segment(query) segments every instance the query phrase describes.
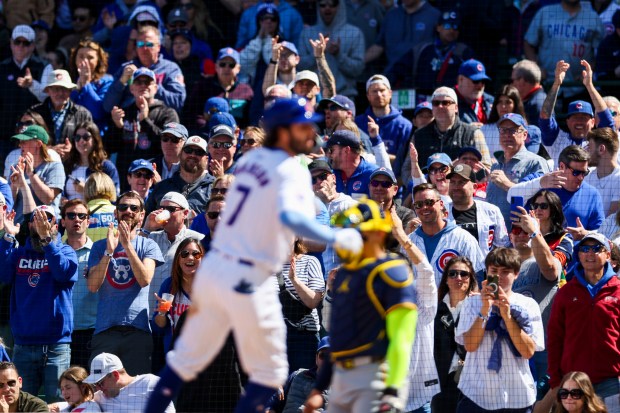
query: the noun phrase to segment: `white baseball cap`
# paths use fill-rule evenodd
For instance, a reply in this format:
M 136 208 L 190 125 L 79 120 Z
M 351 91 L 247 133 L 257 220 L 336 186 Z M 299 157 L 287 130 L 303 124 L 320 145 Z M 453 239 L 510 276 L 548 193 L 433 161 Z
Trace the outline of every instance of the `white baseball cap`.
M 189 205 L 187 199 L 181 194 L 180 193 L 171 191 L 171 192 L 166 193 L 160 201 L 160 206 L 163 201 L 167 201 L 172 202 L 178 205 L 184 209 L 185 210 L 189 210 Z
M 26 39 L 27 41 L 32 42 L 35 40 L 35 32 L 30 26 L 24 25 L 17 25 L 13 30 L 11 38 L 15 40 L 21 37 L 22 38 Z
M 57 69 L 49 73 L 44 91 L 46 91 L 48 87 L 57 86 L 63 87 L 69 89 L 74 89 L 78 87 L 72 82 L 70 74 L 65 70 L 61 69 Z
M 391 85 L 388 79 L 384 75 L 376 74 L 375 74 L 368 79 L 366 83 L 366 90 L 367 92 L 371 85 L 378 84 L 382 84 L 386 86 L 387 88 L 391 90 Z
M 186 141 L 183 147 L 186 147 L 191 145 L 200 147 L 202 149 L 206 152 L 207 152 L 207 141 L 201 137 L 199 136 L 193 135 L 195 136 L 190 136 Z
M 101 353 L 94 358 L 91 363 L 90 375 L 84 380 L 85 383 L 90 384 L 94 384 L 96 383 L 112 372 L 120 370 L 124 368 L 122 362 L 116 355 L 108 353 Z
M 431 97 L 431 101 L 437 98 L 444 97 L 450 98 L 454 103 L 458 103 L 458 99 L 455 90 L 449 87 L 442 86 L 442 87 L 437 88 L 433 93 Z
M 295 77 L 294 81 L 291 86 L 290 84 L 290 89 L 292 89 L 296 83 L 302 80 L 309 80 L 315 83 L 316 86 L 320 86 L 319 81 L 318 75 L 314 72 L 309 70 L 304 70 L 299 72 L 298 72 Z

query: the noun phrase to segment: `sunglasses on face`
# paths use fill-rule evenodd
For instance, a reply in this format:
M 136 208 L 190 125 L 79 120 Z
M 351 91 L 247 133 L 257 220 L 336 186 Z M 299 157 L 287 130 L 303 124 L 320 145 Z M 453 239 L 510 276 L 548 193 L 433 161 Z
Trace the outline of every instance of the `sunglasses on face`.
M 425 199 L 427 200 L 413 202 L 413 205 L 414 209 L 418 210 L 423 208 L 424 207 L 431 207 L 440 200 L 438 199 Z
M 446 30 L 450 30 L 450 29 L 454 30 L 458 30 L 459 28 L 458 24 L 445 23 L 441 26 Z
M 139 179 L 143 178 L 149 180 L 153 178 L 154 174 L 149 172 L 145 172 L 140 171 L 132 173 L 132 174 L 135 178 Z
M 86 16 L 78 15 L 74 15 L 72 18 L 73 21 L 77 21 L 82 22 L 86 21 L 88 17 Z
M 74 220 L 77 218 L 81 221 L 86 220 L 84 219 L 88 218 L 88 214 L 84 213 L 67 212 L 64 217 L 65 219 Z
M 218 67 L 222 68 L 226 68 L 227 67 L 231 69 L 235 68 L 236 64 L 236 63 L 219 62 L 218 65 Z
M 220 217 L 220 212 L 207 212 L 207 217 L 210 219 L 214 220 Z
M 545 202 L 538 203 L 534 202 L 531 205 L 531 209 L 534 210 L 539 209 L 543 210 L 547 210 L 549 207 L 549 203 Z
M 312 184 L 314 185 L 318 183 L 320 181 L 325 181 L 330 174 L 327 172 L 323 172 L 313 177 L 312 178 Z
M 448 166 L 444 166 L 440 167 L 433 167 L 429 168 L 429 174 L 433 175 L 436 174 L 445 174 L 448 172 L 449 168 Z
M 519 132 L 521 128 L 519 127 L 508 128 L 504 127 L 498 127 L 499 133 L 501 134 L 505 134 L 513 136 L 514 135 Z
M 18 46 L 29 47 L 32 43 L 32 42 L 25 40 L 13 40 L 13 44 L 16 46 Z
M 573 176 L 576 177 L 580 176 L 581 175 L 584 177 L 588 176 L 590 172 L 591 171 L 587 170 L 583 171 L 574 169 L 570 167 L 567 167 L 567 169 L 571 170 Z
M 265 16 L 260 19 L 261 22 L 265 21 L 276 22 L 276 18 L 273 16 Z
M 558 391 L 558 395 L 560 399 L 567 399 L 570 395 L 571 399 L 578 400 L 582 398 L 584 394 L 584 392 L 580 389 L 565 389 L 563 388 Z
M 394 185 L 392 182 L 386 181 L 372 180 L 371 179 L 370 184 L 372 187 L 376 188 L 380 186 L 383 188 L 387 189 L 392 187 Z
M 209 145 L 215 149 L 221 149 L 219 148 L 230 149 L 233 145 L 233 144 L 228 142 L 210 142 Z
M 183 139 L 178 137 L 172 136 L 163 135 L 162 137 L 161 135 L 161 141 L 165 143 L 172 142 L 173 144 L 177 144 Z
M 213 188 L 211 191 L 212 195 L 224 195 L 226 194 L 228 189 L 226 188 Z
M 25 126 L 27 127 L 28 126 L 34 125 L 34 121 L 32 120 L 29 120 L 25 121 L 20 121 L 16 122 L 16 128 L 19 129 L 20 129 Z
M 449 270 L 448 275 L 449 278 L 463 278 L 461 279 L 467 278 L 470 276 L 470 272 L 461 270 Z
M 138 212 L 140 208 L 138 205 L 130 204 L 123 204 L 125 203 L 117 205 L 117 210 L 123 212 L 128 210 L 129 209 L 133 212 Z
M 596 244 L 598 245 L 583 245 L 579 247 L 579 251 L 585 254 L 589 253 L 591 251 L 595 253 L 596 254 L 607 251 L 605 247 L 600 244 Z
M 76 142 L 80 142 L 78 141 L 83 140 L 86 142 L 90 141 L 92 137 L 93 136 L 89 133 L 88 133 L 81 135 L 79 134 L 75 134 L 74 137 L 74 141 Z
M 434 100 L 430 103 L 432 103 L 432 106 L 436 107 L 441 106 L 445 106 L 447 107 L 453 105 L 451 104 L 455 104 L 455 102 L 447 100 Z
M 96 388 L 97 387 L 101 387 L 103 383 L 109 376 L 109 374 L 107 375 L 105 375 L 102 379 L 98 381 L 94 384 Z
M 203 254 L 199 251 L 195 250 L 194 251 L 183 250 L 180 254 L 181 258 L 185 258 L 189 257 L 190 253 L 195 259 L 199 259 L 202 258 Z
M 6 384 L 2 383 L 0 383 L 0 389 L 4 388 L 5 386 L 11 388 L 13 388 L 17 386 L 17 380 L 8 380 Z
M 206 155 L 206 152 L 203 150 L 199 148 L 193 149 L 195 148 L 187 147 L 186 147 L 182 149 L 184 153 L 190 155 L 195 155 L 201 157 L 202 157 Z
M 340 106 L 333 104 L 328 106 L 328 110 L 333 112 L 334 111 L 345 110 Z
M 138 40 L 137 42 L 136 40 L 136 47 L 139 48 L 147 47 L 148 48 L 153 48 L 155 45 L 155 43 L 151 42 Z
M 514 225 L 511 229 L 511 234 L 516 235 L 516 236 L 521 234 L 523 233 L 523 229 L 521 227 Z
M 240 142 L 241 146 L 253 146 L 257 143 L 256 140 L 252 139 L 241 139 Z
M 160 208 L 169 212 L 172 214 L 180 210 L 182 210 L 184 209 L 180 207 L 168 206 L 161 206 Z

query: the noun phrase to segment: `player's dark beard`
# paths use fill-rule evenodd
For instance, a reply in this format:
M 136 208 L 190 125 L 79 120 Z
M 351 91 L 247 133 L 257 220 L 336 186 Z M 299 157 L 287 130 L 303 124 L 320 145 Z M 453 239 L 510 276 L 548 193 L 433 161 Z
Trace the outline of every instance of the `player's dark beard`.
M 32 231 L 34 232 L 31 232 L 31 245 L 33 249 L 39 252 L 44 252 L 42 244 L 42 240 L 36 231 Z M 53 241 L 56 239 L 58 233 L 57 229 L 52 228 L 50 231 L 50 235 Z

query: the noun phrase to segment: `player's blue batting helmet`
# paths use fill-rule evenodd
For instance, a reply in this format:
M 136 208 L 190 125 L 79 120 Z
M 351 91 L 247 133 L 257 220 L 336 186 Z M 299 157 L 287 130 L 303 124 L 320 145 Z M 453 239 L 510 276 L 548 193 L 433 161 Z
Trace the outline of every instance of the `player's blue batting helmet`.
M 308 102 L 305 98 L 298 98 L 294 99 L 282 99 L 276 100 L 274 104 L 264 112 L 263 122 L 267 130 L 272 130 L 277 127 L 282 126 L 289 126 L 293 124 L 315 123 L 322 120 L 322 116 L 315 113 L 307 109 L 306 106 Z

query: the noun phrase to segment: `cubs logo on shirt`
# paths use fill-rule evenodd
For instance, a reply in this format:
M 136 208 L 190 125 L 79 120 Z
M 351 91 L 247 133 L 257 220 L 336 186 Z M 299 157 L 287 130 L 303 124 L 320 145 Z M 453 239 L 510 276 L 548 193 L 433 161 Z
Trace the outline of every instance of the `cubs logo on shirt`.
M 133 274 L 129 260 L 124 252 L 119 253 L 114 253 L 114 257 L 109 264 L 106 273 L 106 277 L 111 286 L 117 289 L 126 289 L 131 287 L 137 282 Z
M 32 273 L 28 278 L 28 284 L 33 288 L 37 286 L 39 282 L 40 278 L 40 274 L 38 273 Z
M 493 244 L 495 232 L 495 226 L 493 225 L 492 224 L 489 228 L 488 234 L 487 245 L 490 250 Z
M 355 181 L 352 187 L 354 191 L 358 191 L 360 190 L 362 186 L 362 182 L 360 181 Z
M 457 250 L 451 249 L 447 249 L 440 255 L 435 264 L 436 264 L 437 269 L 442 273 L 446 265 L 451 259 L 456 257 L 460 255 Z

